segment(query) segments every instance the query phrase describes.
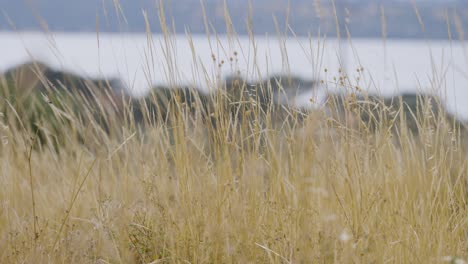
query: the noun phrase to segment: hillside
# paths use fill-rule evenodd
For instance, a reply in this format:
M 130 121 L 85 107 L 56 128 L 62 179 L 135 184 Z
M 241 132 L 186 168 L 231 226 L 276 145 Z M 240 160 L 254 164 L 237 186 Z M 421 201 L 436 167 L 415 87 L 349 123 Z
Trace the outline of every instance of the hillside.
M 145 32 L 145 23 L 142 10 L 147 12 L 152 31 L 157 32 L 161 31 L 158 13 L 157 1 L 135 0 L 120 0 L 118 6 L 111 0 L 99 1 L 88 0 L 78 1 L 40 0 L 32 1 L 20 0 L 16 1 L 0 0 L 0 8 L 8 17 L 0 20 L 0 30 L 18 29 L 23 30 L 40 30 L 46 28 L 53 31 L 81 31 L 94 32 L 98 26 L 100 31 L 115 32 Z M 416 1 L 417 8 L 424 24 L 424 31 L 419 22 L 413 5 L 408 1 L 339 0 L 335 2 L 342 31 L 345 31 L 345 22 L 353 37 L 382 37 L 382 7 L 384 11 L 386 35 L 391 38 L 447 38 L 447 15 L 449 16 L 452 32 L 457 32 L 457 28 L 468 28 L 468 3 L 461 1 Z M 266 33 L 275 34 L 277 30 L 274 20 L 277 19 L 280 30 L 284 31 L 287 21 L 297 34 L 303 35 L 320 33 L 330 35 L 336 35 L 335 19 L 331 1 L 320 1 L 292 0 L 289 9 L 287 0 L 261 1 L 252 2 L 252 13 L 247 1 L 227 1 L 232 23 L 239 34 L 247 34 L 247 21 L 252 25 L 255 33 L 262 34 Z M 177 32 L 184 33 L 186 29 L 193 33 L 205 33 L 205 25 L 200 1 L 190 0 L 181 0 L 177 1 L 164 1 L 168 25 L 173 25 Z M 223 1 L 205 0 L 204 4 L 207 17 L 212 27 L 219 33 L 226 33 L 226 25 Z M 253 19 L 248 19 L 251 13 Z

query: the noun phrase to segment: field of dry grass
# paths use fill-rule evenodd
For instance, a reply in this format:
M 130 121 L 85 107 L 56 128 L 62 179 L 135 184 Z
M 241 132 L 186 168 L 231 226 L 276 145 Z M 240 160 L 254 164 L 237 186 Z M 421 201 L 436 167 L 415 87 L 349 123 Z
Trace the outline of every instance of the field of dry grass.
M 467 256 L 467 158 L 459 136 L 447 126 L 422 127 L 419 136 L 412 136 L 403 125 L 397 134 L 383 130 L 373 131 L 345 126 L 319 112 L 308 113 L 300 123 L 294 115 L 288 116 L 281 127 L 270 125 L 266 114 L 258 111 L 250 118 L 233 118 L 219 110 L 215 128 L 186 113 L 181 104 L 172 120 L 147 126 L 143 130 L 131 125 L 122 126 L 115 136 L 103 132 L 98 125 L 83 125 L 71 114 L 72 122 L 61 131 L 62 143 L 58 150 L 52 146 L 39 144 L 34 132 L 13 123 L 14 116 L 2 121 L 1 172 L 0 243 L 2 263 L 84 262 L 113 263 L 121 262 L 164 263 L 182 262 L 199 263 L 253 262 L 322 263 L 437 263 L 445 256 Z
M 423 111 L 409 115 L 397 108 L 393 118 L 370 130 L 365 122 L 356 121 L 356 111 L 371 111 L 367 108 L 352 108 L 354 95 L 350 96 L 350 106 L 344 108 L 346 113 L 338 117 L 321 110 L 302 112 L 285 110 L 278 121 L 275 117 L 280 110 L 241 96 L 235 100 L 222 93 L 212 96 L 212 108 L 188 106 L 176 99 L 172 102 L 167 120 L 154 120 L 146 105 L 132 104 L 124 98 L 115 98 L 123 108 L 118 116 L 107 111 L 99 102 L 76 96 L 74 104 L 83 105 L 90 110 L 76 114 L 67 99 L 44 97 L 44 109 L 31 108 L 31 102 L 19 103 L 2 93 L 0 108 L 0 263 L 445 263 L 464 263 L 468 256 L 468 159 L 464 131 L 457 125 L 430 111 Z M 131 114 L 133 106 L 142 108 L 143 122 L 137 123 Z M 416 118 L 418 132 L 410 131 L 405 122 L 409 118 Z M 45 111 L 43 115 L 34 115 L 34 111 Z M 97 119 L 94 110 L 102 114 Z

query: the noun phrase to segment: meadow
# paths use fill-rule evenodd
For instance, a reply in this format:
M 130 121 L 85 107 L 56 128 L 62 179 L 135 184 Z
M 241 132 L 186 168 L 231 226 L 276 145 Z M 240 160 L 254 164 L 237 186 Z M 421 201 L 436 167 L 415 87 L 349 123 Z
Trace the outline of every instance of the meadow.
M 214 74 L 205 74 L 206 87 L 216 88 L 209 94 L 176 91 L 161 95 L 155 91 L 145 98 L 135 99 L 119 93 L 113 94 L 109 83 L 84 82 L 88 92 L 75 89 L 76 82 L 63 82 L 45 79 L 40 64 L 11 76 L 1 78 L 0 92 L 0 263 L 464 263 L 468 256 L 468 162 L 465 124 L 443 113 L 443 104 L 435 98 L 420 96 L 412 108 L 400 97 L 393 102 L 359 95 L 359 82 L 338 68 L 336 77 L 320 80 L 323 86 L 343 91 L 343 96 L 329 98 L 320 108 L 304 109 L 277 102 L 275 93 L 287 93 L 280 83 L 273 80 L 253 87 L 241 78 L 228 87 L 225 80 Z M 173 81 L 168 87 L 175 89 L 177 66 L 167 54 Z M 167 45 L 171 45 L 170 31 L 166 29 Z

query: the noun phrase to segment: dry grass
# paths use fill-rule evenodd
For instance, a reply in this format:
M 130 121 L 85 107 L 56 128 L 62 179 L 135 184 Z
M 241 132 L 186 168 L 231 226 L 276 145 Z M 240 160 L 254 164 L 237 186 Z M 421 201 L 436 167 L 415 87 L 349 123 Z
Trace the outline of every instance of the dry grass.
M 9 103 L 0 117 L 0 187 L 0 263 L 438 263 L 468 257 L 468 221 L 467 198 L 468 160 L 459 130 L 439 119 L 428 122 L 428 116 L 418 116 L 421 125 L 418 136 L 413 136 L 403 124 L 396 133 L 389 133 L 391 124 L 375 131 L 365 130 L 365 124 L 349 125 L 348 120 L 338 122 L 320 111 L 312 112 L 300 118 L 295 114 L 288 115 L 280 127 L 268 118 L 275 110 L 265 111 L 254 102 L 244 101 L 235 102 L 239 109 L 234 116 L 226 112 L 226 97 L 221 95 L 212 97 L 215 103 L 211 113 L 188 114 L 183 104 L 175 104 L 170 122 L 149 122 L 142 129 L 132 119 L 127 101 L 126 122 L 106 114 L 106 123 L 113 124 L 113 133 L 105 133 L 95 119 L 76 115 L 72 112 L 53 111 L 64 122 L 63 128 L 55 131 L 62 142 L 59 148 L 39 142 L 35 132 L 18 113 L 25 112 Z M 43 131 L 48 131 L 49 124 L 44 119 L 37 121 Z M 204 115 L 216 119 L 216 125 L 207 124 Z M 403 122 L 399 115 L 393 122 Z

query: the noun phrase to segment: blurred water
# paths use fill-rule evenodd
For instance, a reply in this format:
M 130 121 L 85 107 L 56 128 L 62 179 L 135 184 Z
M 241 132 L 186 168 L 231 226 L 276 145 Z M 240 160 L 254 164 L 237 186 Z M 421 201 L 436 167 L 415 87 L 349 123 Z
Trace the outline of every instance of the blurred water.
M 204 35 L 179 35 L 169 38 L 159 35 L 148 36 L 144 34 L 43 33 L 29 32 L 0 32 L 0 72 L 27 61 L 38 60 L 46 63 L 55 69 L 68 71 L 88 77 L 97 78 L 120 78 L 127 89 L 135 95 L 142 95 L 154 84 L 187 84 L 208 90 L 218 78 L 238 74 L 250 80 L 258 80 L 274 74 L 282 73 L 295 75 L 308 79 L 325 80 L 320 90 L 297 99 L 297 104 L 308 105 L 310 97 L 323 96 L 325 87 L 332 89 L 336 87 L 333 77 L 339 78 L 341 67 L 353 84 L 358 84 L 362 89 L 385 94 L 391 94 L 408 91 L 432 92 L 442 96 L 448 110 L 464 119 L 468 119 L 468 90 L 465 86 L 468 82 L 468 56 L 463 43 L 446 41 L 403 40 L 355 39 L 351 42 L 344 40 L 340 43 L 335 39 L 319 39 L 297 38 L 280 39 L 275 36 L 257 36 L 253 39 L 243 36 L 233 38 L 226 36 L 208 38 Z M 356 71 L 363 66 L 364 72 Z

